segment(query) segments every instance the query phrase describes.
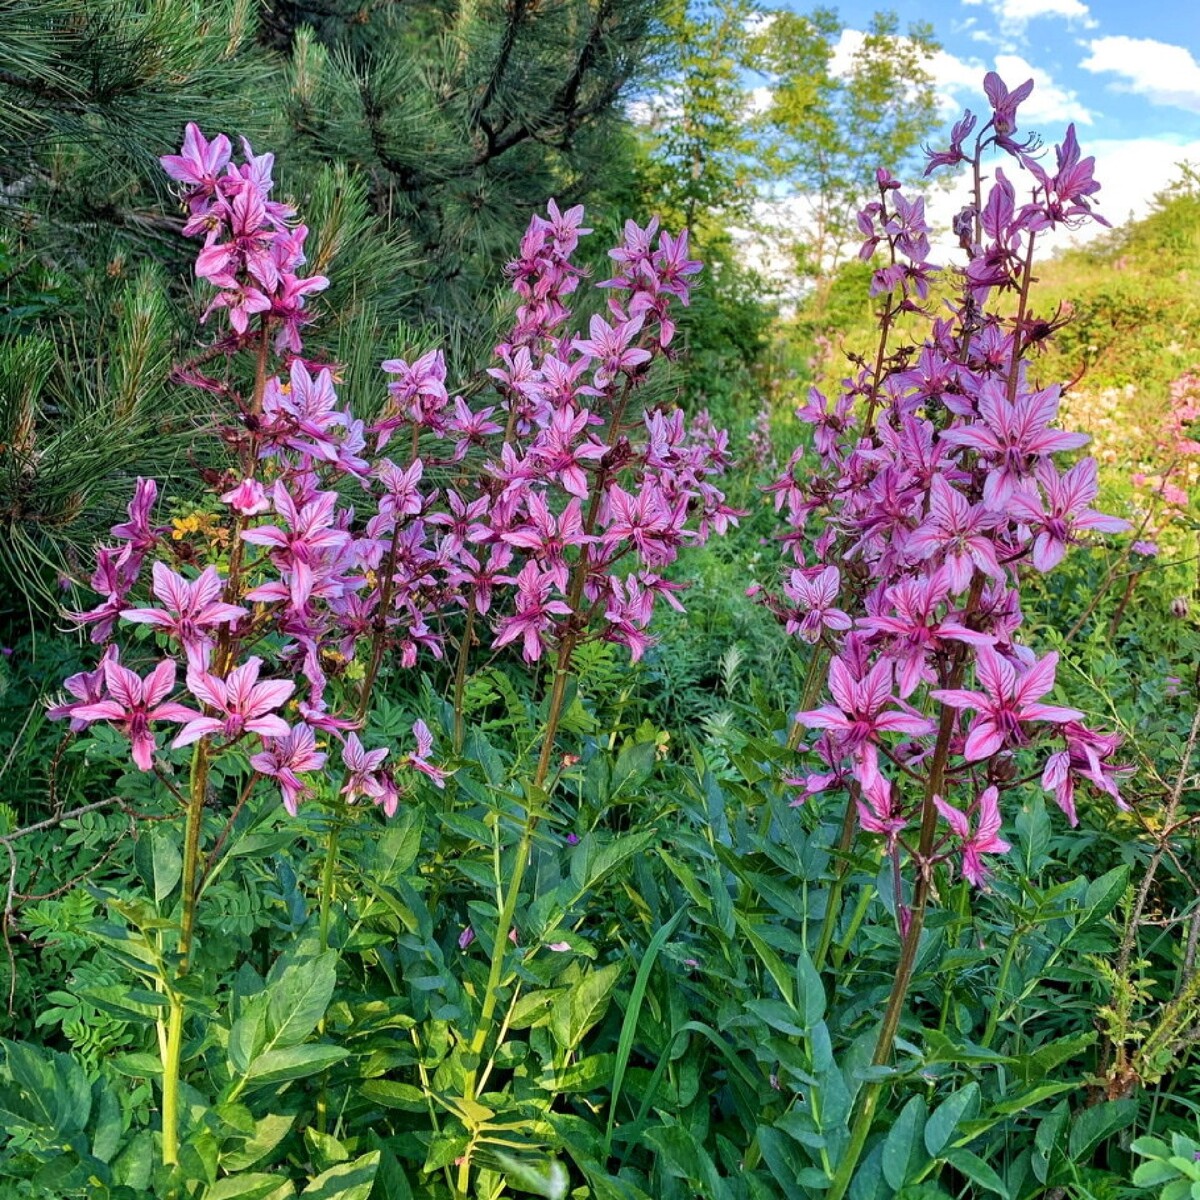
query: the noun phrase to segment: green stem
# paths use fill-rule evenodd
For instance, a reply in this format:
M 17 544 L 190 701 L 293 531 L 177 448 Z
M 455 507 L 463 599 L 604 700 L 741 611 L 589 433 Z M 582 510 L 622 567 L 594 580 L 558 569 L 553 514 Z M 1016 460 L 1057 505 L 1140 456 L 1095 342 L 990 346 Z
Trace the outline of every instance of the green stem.
M 469 1047 L 469 1064 L 463 1081 L 463 1097 L 469 1104 L 475 1102 L 479 1085 L 480 1066 L 494 1020 L 504 971 L 504 963 L 524 875 L 528 865 L 540 813 L 527 806 L 512 870 L 493 940 L 489 971 L 478 1020 Z M 581 606 L 590 563 L 582 552 L 572 571 L 567 598 L 569 612 L 558 648 L 543 739 L 533 781 L 534 803 L 549 779 L 574 650 L 589 618 Z M 611 467 L 602 459 L 583 524 L 585 534 L 590 535 L 595 531 L 600 505 Z M 622 423 L 634 383 L 630 377 L 616 401 L 608 427 L 607 446 L 611 451 L 622 431 Z M 469 1192 L 473 1141 L 465 1150 L 458 1165 L 457 1190 L 466 1196 Z M 513 428 L 513 412 L 510 408 L 508 439 Z
M 195 922 L 197 881 L 202 824 L 207 787 L 209 758 L 207 744 L 203 740 L 196 743 L 192 758 L 188 806 L 186 819 L 181 888 L 182 912 L 177 979 L 187 974 Z M 162 1158 L 166 1166 L 178 1163 L 178 1121 L 180 1072 L 183 1040 L 184 996 L 174 987 L 168 989 L 169 1003 L 167 1040 L 163 1057 L 162 1104 Z
M 1020 939 L 1018 930 L 1014 929 L 1012 936 L 1008 940 L 997 981 L 995 996 L 980 1045 L 985 1049 L 989 1048 L 1001 1018 L 1001 1000 L 1005 992 L 1008 979 Z
M 460 643 L 455 675 L 453 709 L 454 707 L 454 750 L 456 755 L 461 754 L 465 739 L 464 700 L 469 658 L 472 642 L 474 621 L 476 613 L 474 594 L 469 597 L 465 623 Z
M 178 1162 L 179 1069 L 181 1058 L 184 1009 L 183 996 L 172 989 L 169 995 L 168 1030 L 163 1064 L 162 1105 L 162 1159 L 165 1166 L 175 1166 Z
M 857 814 L 856 797 L 858 789 L 855 785 L 851 790 L 846 806 L 836 853 L 835 877 L 830 888 L 818 945 L 813 961 L 818 973 L 822 970 L 832 941 L 841 906 L 841 898 L 845 880 L 849 867 L 849 857 L 857 826 Z
M 937 738 L 922 800 L 921 823 L 916 861 L 918 874 L 899 961 L 876 1044 L 872 1065 L 885 1067 L 891 1059 L 893 1044 L 914 972 L 932 881 L 931 853 L 935 839 L 938 813 L 933 798 L 942 794 L 951 740 L 957 724 L 957 709 L 942 705 Z M 851 1139 L 825 1200 L 842 1200 L 851 1183 L 868 1136 L 885 1083 L 878 1080 L 867 1083 L 862 1091 L 851 1130 Z M 961 652 L 950 673 L 949 688 L 960 687 L 965 665 Z M 977 580 L 967 602 L 967 613 L 975 608 L 981 588 Z
M 839 971 L 848 953 L 853 940 L 866 916 L 870 904 L 875 894 L 874 884 L 868 883 L 862 889 L 846 931 L 840 943 L 834 950 L 832 956 L 832 964 L 834 969 Z

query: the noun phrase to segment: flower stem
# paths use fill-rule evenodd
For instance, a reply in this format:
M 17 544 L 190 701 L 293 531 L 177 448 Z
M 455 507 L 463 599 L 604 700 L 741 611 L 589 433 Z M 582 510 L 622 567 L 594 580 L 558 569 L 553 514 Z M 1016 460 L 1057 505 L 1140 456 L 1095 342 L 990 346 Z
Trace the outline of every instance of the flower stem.
M 856 786 L 847 801 L 838 845 L 834 879 L 829 890 L 826 909 L 817 949 L 813 961 L 818 973 L 822 970 L 832 941 L 841 906 L 841 897 L 845 879 L 849 866 L 849 856 L 857 826 Z
M 461 638 L 456 666 L 453 703 L 454 715 L 454 750 L 456 755 L 461 753 L 465 738 L 464 698 L 476 611 L 474 593 L 469 598 L 465 623 Z
M 874 1066 L 887 1066 L 891 1058 L 893 1044 L 914 972 L 932 881 L 931 853 L 935 839 L 938 813 L 933 799 L 942 793 L 951 740 L 957 724 L 957 709 L 942 705 L 937 738 L 922 800 L 920 833 L 916 859 L 918 873 L 896 972 L 877 1039 L 872 1062 Z M 849 1143 L 825 1200 L 842 1200 L 851 1183 L 868 1135 L 886 1081 L 877 1080 L 867 1083 L 860 1093 Z M 949 685 L 951 689 L 960 687 L 966 664 L 960 652 L 950 672 Z M 980 582 L 976 579 L 966 606 L 968 612 L 974 608 L 981 590 Z
M 187 974 L 195 922 L 197 879 L 204 808 L 207 790 L 209 759 L 207 743 L 203 740 L 197 742 L 193 751 L 184 844 L 181 889 L 181 926 L 176 979 Z M 178 1163 L 178 1121 L 180 1072 L 183 1040 L 184 996 L 175 987 L 169 987 L 168 1031 L 163 1059 L 162 1104 L 162 1157 L 164 1165 L 170 1166 Z

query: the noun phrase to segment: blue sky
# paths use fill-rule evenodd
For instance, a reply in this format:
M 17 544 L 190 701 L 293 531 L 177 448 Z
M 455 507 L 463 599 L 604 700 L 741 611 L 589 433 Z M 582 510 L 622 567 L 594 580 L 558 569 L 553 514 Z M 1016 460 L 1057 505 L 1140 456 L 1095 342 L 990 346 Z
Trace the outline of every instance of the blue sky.
M 1040 130 L 1049 142 L 1059 141 L 1067 123 L 1074 120 L 1084 153 L 1096 154 L 1102 209 L 1115 223 L 1145 211 L 1153 195 L 1175 177 L 1180 158 L 1200 167 L 1200 4 L 1195 0 L 948 0 L 936 5 L 908 0 L 848 0 L 836 6 L 849 31 L 843 38 L 847 51 L 853 47 L 853 30 L 864 28 L 876 8 L 896 10 L 902 25 L 928 19 L 944 49 L 933 65 L 944 114 L 950 121 L 966 105 L 978 112 L 984 105 L 980 83 L 984 72 L 996 68 L 1011 88 L 1033 76 L 1035 93 L 1021 109 L 1022 127 Z M 810 5 L 790 0 L 796 11 L 806 11 Z

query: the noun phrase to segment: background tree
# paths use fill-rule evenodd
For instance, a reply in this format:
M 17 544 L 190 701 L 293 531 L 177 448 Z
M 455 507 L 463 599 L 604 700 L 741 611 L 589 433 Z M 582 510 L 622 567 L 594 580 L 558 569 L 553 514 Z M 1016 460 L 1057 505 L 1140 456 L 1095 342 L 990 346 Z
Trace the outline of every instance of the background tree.
M 421 327 L 433 325 L 468 364 L 489 348 L 497 314 L 478 297 L 497 284 L 531 212 L 553 194 L 565 204 L 591 197 L 608 169 L 608 143 L 624 119 L 617 102 L 635 71 L 649 61 L 652 22 L 662 0 L 464 1 L 372 5 L 231 0 L 192 5 L 148 0 L 20 0 L 0 6 L 0 515 L 0 583 L 54 602 L 56 576 L 78 577 L 75 554 L 116 519 L 110 498 L 127 494 L 131 475 L 156 474 L 189 448 L 198 421 L 195 394 L 170 381 L 180 331 L 194 319 L 200 296 L 177 281 L 188 278 L 190 249 L 156 158 L 177 148 L 185 121 L 245 136 L 280 153 L 279 192 L 301 204 L 311 227 L 308 248 L 312 269 L 333 279 L 312 351 L 344 365 L 344 398 L 366 413 L 382 392 L 377 363 L 391 352 L 430 339 Z
M 750 216 L 761 173 L 759 145 L 752 123 L 753 97 L 747 87 L 755 29 L 763 10 L 751 0 L 675 0 L 664 14 L 660 36 L 663 51 L 656 58 L 658 69 L 638 98 L 634 113 L 650 152 L 653 170 L 647 174 L 657 202 L 694 235 L 704 223 L 719 225 L 726 216 L 745 220 Z
M 767 78 L 770 100 L 756 121 L 766 172 L 773 181 L 772 195 L 795 197 L 807 217 L 793 247 L 801 276 L 827 280 L 840 261 L 855 229 L 854 216 L 872 192 L 876 167 L 898 172 L 933 128 L 937 108 L 929 62 L 939 46 L 928 23 L 913 24 L 902 36 L 895 13 L 878 11 L 845 62 L 844 25 L 834 9 L 818 8 L 808 15 L 778 10 L 760 30 L 754 44 L 755 62 Z

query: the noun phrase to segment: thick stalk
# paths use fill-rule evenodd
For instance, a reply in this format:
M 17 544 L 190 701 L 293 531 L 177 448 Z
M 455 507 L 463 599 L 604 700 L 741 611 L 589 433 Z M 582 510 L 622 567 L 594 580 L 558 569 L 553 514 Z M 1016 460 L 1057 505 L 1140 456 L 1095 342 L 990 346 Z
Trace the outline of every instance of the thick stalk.
M 498 1003 L 508 942 L 538 820 L 537 812 L 527 808 L 512 870 L 497 924 L 479 1019 L 469 1047 L 470 1063 L 463 1081 L 463 1097 L 470 1102 L 475 1102 L 479 1076 L 479 1066 L 491 1029 Z M 570 613 L 558 648 L 541 749 L 533 780 L 534 793 L 541 792 L 549 776 L 574 650 L 586 619 L 580 617 L 584 589 L 591 564 L 582 551 L 573 568 L 569 584 L 567 602 Z M 609 469 L 602 460 L 593 489 L 584 523 L 584 532 L 589 536 L 594 533 Z M 606 442 L 611 450 L 620 435 L 623 418 L 632 388 L 632 380 L 627 380 L 621 395 L 615 404 Z M 459 1164 L 457 1189 L 467 1195 L 470 1186 L 471 1151 L 469 1146 Z
M 183 999 L 173 988 L 169 995 L 168 1028 L 163 1062 L 162 1107 L 162 1159 L 165 1166 L 175 1166 L 178 1162 L 179 1069 L 181 1058 L 184 1010 Z
M 872 1065 L 887 1066 L 891 1058 L 893 1045 L 914 971 L 932 880 L 931 854 L 936 834 L 938 812 L 933 798 L 942 794 L 950 744 L 956 725 L 957 709 L 942 705 L 937 739 L 922 800 L 921 823 L 916 861 L 918 873 L 896 973 L 876 1042 Z M 881 1080 L 868 1083 L 860 1093 L 849 1145 L 825 1200 L 842 1200 L 848 1190 L 867 1138 L 885 1083 Z M 951 689 L 961 686 L 965 663 L 961 653 L 951 672 L 949 683 Z M 974 607 L 980 589 L 977 582 L 968 601 L 968 611 Z
M 177 979 L 187 974 L 195 922 L 197 881 L 202 823 L 207 787 L 209 759 L 207 743 L 202 739 L 194 747 L 190 777 L 189 799 L 186 820 L 181 889 L 182 910 Z M 162 1156 L 164 1164 L 169 1166 L 178 1163 L 178 1120 L 180 1071 L 183 1040 L 184 996 L 171 986 L 168 990 L 169 1003 L 168 1028 L 163 1064 L 162 1099 Z

